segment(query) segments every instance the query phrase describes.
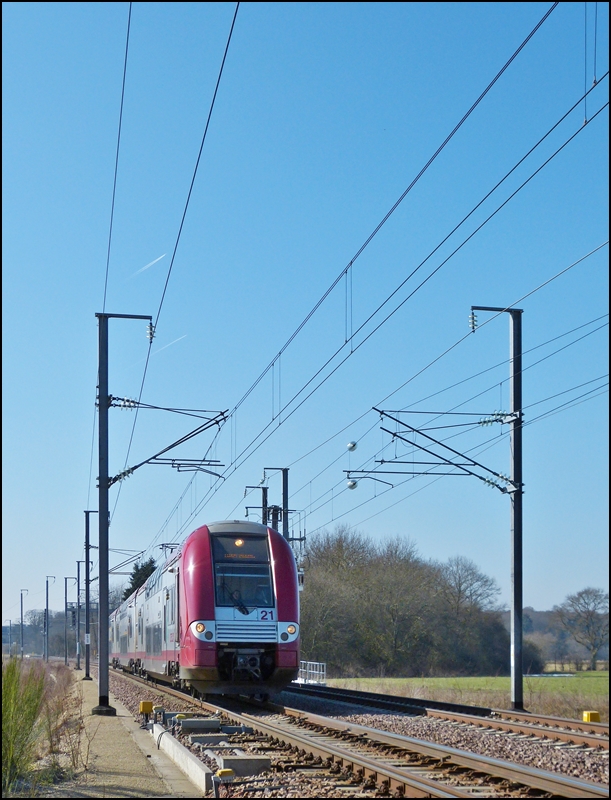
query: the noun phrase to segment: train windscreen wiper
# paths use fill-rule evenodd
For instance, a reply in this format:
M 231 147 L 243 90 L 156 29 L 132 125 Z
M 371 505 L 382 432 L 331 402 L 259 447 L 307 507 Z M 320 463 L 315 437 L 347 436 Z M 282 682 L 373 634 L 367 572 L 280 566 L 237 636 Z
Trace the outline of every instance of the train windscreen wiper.
M 250 613 L 248 609 L 242 601 L 239 596 L 239 590 L 235 590 L 232 592 L 229 591 L 229 588 L 225 582 L 223 582 L 223 587 L 230 598 L 233 604 L 242 614 L 247 615 Z

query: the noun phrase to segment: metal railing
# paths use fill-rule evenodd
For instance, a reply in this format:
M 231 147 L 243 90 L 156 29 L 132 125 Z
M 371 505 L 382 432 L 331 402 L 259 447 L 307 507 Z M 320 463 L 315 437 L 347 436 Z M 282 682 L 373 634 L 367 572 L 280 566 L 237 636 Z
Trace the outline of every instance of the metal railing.
M 298 677 L 294 682 L 308 684 L 326 685 L 326 663 L 324 662 L 300 661 L 300 665 Z

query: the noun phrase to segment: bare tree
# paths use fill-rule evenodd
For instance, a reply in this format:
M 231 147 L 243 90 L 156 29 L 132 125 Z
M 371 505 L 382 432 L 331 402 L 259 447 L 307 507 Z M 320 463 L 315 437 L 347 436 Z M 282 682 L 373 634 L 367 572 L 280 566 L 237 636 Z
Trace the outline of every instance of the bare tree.
M 488 577 L 478 569 L 475 563 L 461 555 L 450 558 L 441 568 L 444 583 L 442 591 L 445 601 L 458 619 L 464 612 L 472 609 L 489 610 L 493 609 L 495 597 L 501 592 L 494 578 Z
M 609 642 L 609 595 L 601 589 L 588 587 L 578 592 L 568 596 L 560 606 L 555 606 L 553 610 L 562 625 L 576 642 L 586 648 L 590 656 L 590 668 L 595 672 L 597 655 L 601 648 Z

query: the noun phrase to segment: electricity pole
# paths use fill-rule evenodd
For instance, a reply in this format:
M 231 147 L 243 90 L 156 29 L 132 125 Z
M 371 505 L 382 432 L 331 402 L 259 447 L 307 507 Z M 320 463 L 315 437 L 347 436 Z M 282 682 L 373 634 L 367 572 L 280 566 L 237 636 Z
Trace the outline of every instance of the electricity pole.
M 80 560 L 77 560 L 77 604 L 76 627 L 76 665 L 75 669 L 81 671 L 80 660 L 81 651 L 80 644 L 80 569 L 80 565 L 88 562 Z
M 288 516 L 289 512 L 288 503 L 288 474 L 289 468 L 273 468 L 265 467 L 264 473 L 268 470 L 272 471 L 275 470 L 282 472 L 282 516 L 283 528 L 282 532 L 285 539 L 288 541 L 289 537 L 289 527 Z M 278 512 L 280 509 L 276 506 L 271 506 L 272 516 L 272 527 L 277 530 L 278 518 Z
M 77 578 L 73 577 L 64 577 L 65 585 L 65 626 L 65 665 L 68 665 L 68 628 L 67 619 L 68 611 L 67 588 L 67 581 L 72 580 L 77 581 Z
M 98 631 L 98 682 L 99 704 L 92 709 L 92 714 L 112 716 L 116 715 L 116 709 L 109 705 L 109 634 L 108 630 L 109 604 L 108 592 L 109 584 L 109 470 L 108 447 L 108 411 L 109 407 L 108 378 L 108 318 L 139 319 L 149 320 L 149 330 L 152 338 L 152 317 L 148 315 L 136 315 L 96 313 L 99 323 L 98 360 L 99 459 L 98 483 L 99 495 L 98 509 L 99 531 L 99 576 Z
M 86 522 L 85 529 L 85 555 L 86 559 L 85 578 L 85 613 L 86 617 L 85 626 L 85 675 L 83 680 L 93 680 L 90 676 L 90 561 L 89 557 L 90 543 L 90 538 L 89 515 L 98 511 L 84 510 Z
M 267 526 L 268 518 L 268 487 L 261 485 L 257 486 L 246 486 L 244 490 L 251 489 L 261 489 L 262 493 L 262 504 L 261 508 L 262 514 L 262 524 Z M 247 507 L 247 517 L 248 515 L 248 509 L 252 507 Z M 246 490 L 245 493 L 246 496 Z
M 29 590 L 25 589 L 20 589 L 20 608 L 21 612 L 20 633 L 20 654 L 21 660 L 23 660 L 24 654 L 24 648 L 23 625 L 23 598 L 24 592 L 28 594 Z
M 49 651 L 48 641 L 49 637 L 49 614 L 48 591 L 49 586 L 48 582 L 49 578 L 53 578 L 54 581 L 56 576 L 46 576 L 46 604 L 45 608 L 44 629 L 44 660 L 48 663 Z
M 510 316 L 510 391 L 511 399 L 510 412 L 512 416 L 510 435 L 511 455 L 511 480 L 515 490 L 510 494 L 511 506 L 511 582 L 512 586 L 511 607 L 511 708 L 518 710 L 523 709 L 523 485 L 522 452 L 522 309 L 472 306 L 472 330 L 476 329 L 474 311 L 507 312 Z

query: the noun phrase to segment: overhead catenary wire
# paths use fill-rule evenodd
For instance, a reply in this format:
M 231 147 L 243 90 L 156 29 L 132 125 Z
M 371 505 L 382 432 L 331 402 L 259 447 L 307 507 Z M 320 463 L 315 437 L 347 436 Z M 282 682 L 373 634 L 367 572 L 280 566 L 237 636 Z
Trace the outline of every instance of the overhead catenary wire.
M 117 137 L 112 195 L 109 228 L 105 273 L 103 297 L 103 313 L 105 310 L 106 304 L 109 270 L 116 192 L 120 147 L 127 67 L 129 47 L 130 30 L 131 24 L 132 2 L 129 4 L 124 62 L 120 106 Z M 86 507 L 89 508 L 90 504 L 95 436 L 97 414 L 96 405 L 94 400 L 92 435 L 87 500 Z
M 277 354 L 236 404 L 231 413 L 238 409 L 261 381 L 272 368 L 276 361 L 288 347 L 320 307 L 361 255 L 424 174 L 482 101 L 530 40 L 558 5 L 556 1 L 548 10 L 506 62 L 476 100 L 433 154 L 382 219 L 376 226 L 314 306 L 280 349 Z M 352 337 L 348 341 L 352 341 Z
M 129 47 L 132 7 L 132 1 L 129 4 L 127 28 L 121 96 L 119 117 L 117 139 L 111 206 L 107 252 L 105 275 L 103 301 L 103 312 L 105 312 L 109 271 L 113 224 L 118 170 L 124 101 Z
M 509 307 L 514 306 L 531 296 L 560 277 L 608 244 L 608 241 L 606 241 L 572 263 L 515 301 Z M 452 345 L 431 361 L 409 379 L 378 403 L 380 405 L 385 402 L 397 392 L 436 363 L 466 339 L 470 337 L 471 333 L 469 332 L 459 339 Z M 208 500 L 216 491 L 215 487 L 211 487 L 202 499 L 195 510 L 189 517 L 181 529 L 181 532 L 191 519 L 204 507 Z M 491 316 L 479 326 L 480 329 L 489 324 L 498 316 L 503 312 L 499 312 Z M 361 419 L 368 413 L 367 411 L 357 419 Z M 161 530 L 157 536 L 161 535 Z
M 234 408 L 234 412 L 239 404 L 243 402 L 246 398 L 246 397 L 259 381 L 266 373 L 266 371 L 270 369 L 277 359 L 277 356 L 270 364 L 266 369 L 257 380 L 253 385 L 249 391 L 243 396 L 239 402 Z M 241 461 L 239 465 L 237 462 L 240 457 L 241 456 L 245 454 L 247 448 L 244 449 L 246 450 L 241 450 L 243 451 L 239 454 L 237 454 L 237 452 L 235 457 L 232 456 L 232 463 L 229 468 L 230 469 L 234 471 L 239 467 L 244 460 Z M 288 415 L 285 415 L 281 421 L 282 422 L 283 422 L 297 409 L 293 409 Z M 263 435 L 269 426 L 266 426 L 263 430 L 258 436 L 259 436 Z M 340 274 L 339 278 L 341 279 L 341 278 L 345 273 L 346 269 L 344 269 Z M 284 348 L 283 347 L 279 353 L 279 355 L 280 355 L 288 344 L 289 343 L 288 341 Z M 285 404 L 284 408 L 285 410 L 288 406 L 292 401 L 292 400 L 288 402 L 290 403 Z M 301 328 L 297 329 L 297 330 L 294 335 L 296 335 Z M 251 444 L 252 445 L 254 441 L 255 442 L 257 437 L 254 438 L 256 439 L 252 441 Z M 581 98 L 577 103 L 576 105 L 578 105 L 581 100 Z M 548 161 L 552 159 L 547 159 L 549 160 L 545 163 L 549 163 L 550 162 Z M 249 453 L 247 457 L 250 455 L 252 455 L 252 453 Z M 556 123 L 556 124 L 555 128 L 559 123 Z M 567 143 L 569 142 L 565 142 L 565 146 Z M 558 151 L 553 155 L 556 155 Z M 267 438 L 263 440 L 265 441 L 268 437 L 265 437 Z M 542 169 L 542 167 L 538 168 L 541 169 Z M 320 299 L 324 299 L 324 297 Z M 304 320 L 304 324 L 306 320 Z M 322 385 L 322 383 L 318 385 Z M 302 390 L 303 392 L 303 388 L 302 386 Z M 311 394 L 307 396 L 311 396 Z M 327 378 L 323 379 L 326 380 Z M 561 118 L 564 119 L 564 118 L 565 117 Z M 542 165 L 545 166 L 545 165 L 546 164 Z M 347 265 L 350 266 L 350 265 L 351 264 Z M 301 405 L 301 404 L 302 403 L 298 404 Z M 254 452 L 254 451 L 255 450 L 251 451 Z M 566 112 L 569 113 L 571 112 Z M 531 178 L 533 177 L 532 175 Z M 308 385 L 307 383 L 306 386 Z
M 319 382 L 309 394 L 298 403 L 270 433 L 249 452 L 259 437 L 265 433 L 274 421 L 270 422 L 251 441 L 234 460 L 233 469 L 237 469 L 236 461 L 247 453 L 249 458 L 274 432 L 277 428 L 291 416 L 370 338 L 412 297 L 474 236 L 523 188 L 557 155 L 582 131 L 582 126 L 571 136 L 524 182 L 490 215 L 446 258 L 439 265 L 371 331 Z M 285 409 L 307 388 L 346 346 L 342 344 L 335 352 L 301 388 L 286 405 Z M 586 258 L 608 244 L 608 240 L 580 259 Z M 469 337 L 470 332 L 453 345 L 452 349 Z M 608 101 L 592 118 L 592 120 L 608 106 Z M 451 351 L 447 350 L 436 359 L 438 360 Z M 576 262 L 565 269 L 566 271 L 580 262 Z M 493 317 L 485 322 L 491 321 Z
M 275 362 L 280 356 L 310 317 L 313 312 L 318 308 L 320 304 L 339 281 L 345 273 L 345 269 L 338 277 L 333 285 L 327 291 L 323 297 L 304 321 L 294 333 L 277 355 L 254 383 L 230 413 L 230 416 L 233 422 L 238 407 L 254 389 L 262 379 L 273 366 Z M 496 186 L 485 197 L 476 207 L 476 208 L 493 192 L 498 188 L 509 175 L 529 156 L 547 137 L 579 104 L 582 98 L 580 98 L 552 127 L 528 152 Z M 458 249 L 447 258 L 451 258 L 457 250 L 461 247 L 486 224 L 486 222 L 490 220 L 507 202 L 515 196 L 520 189 L 524 186 L 545 166 L 573 139 L 576 135 L 580 132 L 581 128 L 571 137 L 554 153 L 552 155 L 536 172 L 531 175 L 529 179 L 522 184 L 493 214 L 486 220 L 482 224 L 477 230 L 468 237 Z M 355 348 L 353 346 L 352 337 L 350 340 L 350 351 L 349 355 L 342 360 L 315 388 L 314 392 L 346 361 L 349 356 L 353 354 L 371 335 L 377 331 L 379 327 L 387 321 L 401 306 L 405 302 L 426 282 L 427 278 L 424 282 L 417 287 L 412 294 L 411 294 L 387 317 L 378 326 Z M 271 422 L 263 428 L 263 429 L 250 443 L 247 447 L 242 450 L 240 454 L 236 453 L 231 455 L 231 464 L 229 468 L 235 471 L 238 467 L 237 463 L 238 458 L 242 456 L 256 441 L 262 435 L 267 431 L 271 424 Z M 338 354 L 342 350 L 346 343 L 344 343 L 318 371 L 301 389 L 285 406 L 284 409 L 286 409 L 295 399 L 320 373 Z M 287 415 L 285 415 L 283 419 L 279 419 L 275 430 L 284 422 L 310 397 L 313 392 L 311 392 L 303 401 Z M 257 445 L 252 452 L 248 454 L 247 458 L 254 453 L 262 443 L 264 443 L 274 431 L 272 431 Z M 458 229 L 463 223 L 474 212 L 472 211 L 464 218 L 454 230 Z M 395 294 L 397 290 L 394 291 L 386 301 L 382 305 L 382 306 Z M 363 326 L 361 325 L 358 330 L 351 335 L 353 336 L 360 331 Z M 445 241 L 455 231 L 453 231 L 442 241 Z M 437 271 L 445 263 L 445 261 L 434 271 Z M 429 256 L 437 250 L 440 244 Z M 354 260 L 353 258 L 349 265 L 350 267 Z M 604 77 L 605 77 L 609 74 L 607 72 Z M 272 423 L 275 421 L 272 417 Z M 415 269 L 419 269 L 421 265 Z M 373 313 L 377 313 L 378 309 Z M 404 285 L 405 281 L 404 282 L 400 285 Z M 429 279 L 430 277 L 433 275 L 429 275 Z M 461 339 L 457 344 L 460 343 Z M 428 256 L 426 260 L 424 261 L 428 260 Z M 358 253 L 362 252 L 362 250 Z
M 197 174 L 210 123 L 223 72 L 239 8 L 241 2 L 237 2 L 224 51 L 203 134 L 180 223 L 161 298 L 153 327 L 153 332 L 156 330 L 161 313 L 181 236 Z M 146 379 L 151 352 L 153 339 L 151 338 L 149 342 L 138 399 L 140 403 Z M 129 458 L 138 417 L 138 408 L 136 412 L 131 432 L 124 464 L 125 470 Z M 113 509 L 113 517 L 120 497 L 121 489 L 120 485 Z
M 303 460 L 331 441 L 350 429 L 369 414 L 370 410 L 368 408 L 365 412 L 317 445 L 309 450 L 304 454 L 288 464 L 289 468 Z M 506 364 L 508 360 L 504 360 L 477 373 L 440 390 L 413 404 L 415 405 L 425 401 L 461 384 Z M 609 314 L 605 314 L 593 319 L 540 344 L 523 351 L 523 356 L 554 341 L 602 319 Z M 300 489 L 296 490 L 293 494 L 297 494 L 330 467 L 339 460 L 345 456 L 343 452 L 335 458 L 316 475 L 307 481 Z M 375 428 L 377 423 L 374 423 L 365 433 L 365 435 Z M 413 412 L 416 413 L 432 413 L 430 412 Z M 440 412 L 443 413 L 455 413 L 453 412 Z
M 600 249 L 600 247 L 605 245 L 601 245 L 593 251 L 585 256 L 579 259 L 571 265 L 561 271 L 551 278 L 545 281 L 537 287 L 522 297 L 515 301 L 512 305 L 518 304 L 522 300 L 538 291 L 542 288 L 547 285 L 553 280 L 559 277 L 567 272 L 571 268 L 581 262 L 590 255 Z M 598 321 L 609 314 L 605 314 L 592 320 L 589 322 L 582 325 L 578 326 L 570 331 L 555 337 L 545 342 L 535 346 L 524 352 L 526 353 L 531 352 L 562 337 L 578 330 L 579 330 L 587 325 L 592 323 Z M 177 538 L 192 518 L 197 515 L 201 509 L 206 503 L 209 498 L 216 490 L 213 486 L 202 499 L 195 510 L 191 514 L 187 520 L 186 520 L 181 529 L 177 532 L 176 537 Z M 523 368 L 522 372 L 526 371 L 551 356 L 582 340 L 593 333 L 601 329 L 606 326 L 603 325 L 588 333 L 582 336 L 565 346 L 564 346 L 553 353 L 548 355 L 531 365 L 527 367 Z M 476 377 L 486 372 L 503 365 L 503 364 L 507 363 L 507 359 L 502 361 L 492 367 L 485 370 L 480 371 L 470 378 L 465 379 L 447 388 L 454 388 L 454 386 Z M 496 382 L 494 385 L 483 390 L 472 397 L 461 403 L 458 407 L 484 394 L 489 391 L 496 386 Z M 311 479 L 302 487 L 291 495 L 294 497 L 304 488 L 311 483 Z M 490 318 L 480 326 L 481 329 L 484 325 L 490 322 L 497 316 L 503 312 L 500 312 L 494 316 Z M 357 421 L 365 417 L 370 410 L 369 410 L 356 419 Z M 342 485 L 343 481 L 338 481 L 333 488 L 337 488 Z M 323 497 L 330 493 L 331 489 L 324 491 L 324 493 L 319 497 Z M 459 343 L 472 334 L 468 333 L 465 337 L 463 337 L 456 343 Z M 382 401 L 383 402 L 394 394 L 398 390 L 395 390 Z M 377 426 L 377 422 L 370 427 L 368 432 Z M 310 513 L 314 513 L 314 511 L 319 510 L 320 506 L 310 511 Z M 368 459 L 366 462 L 361 465 L 362 468 L 372 459 Z M 238 507 L 242 503 L 241 502 L 237 503 L 233 510 Z M 334 460 L 335 462 L 344 455 L 343 454 Z M 163 526 L 158 535 L 159 537 L 163 530 Z M 322 472 L 326 471 L 327 467 L 318 474 L 322 474 Z M 177 503 L 175 507 L 176 509 L 178 507 L 179 503 Z M 349 427 L 351 426 L 346 426 L 342 431 Z M 439 359 L 435 359 L 431 364 L 436 362 L 435 361 Z M 421 374 L 423 370 L 416 374 Z M 311 502 L 316 502 L 316 498 L 315 500 Z M 172 517 L 170 513 L 169 518 Z M 418 403 L 423 401 L 417 401 Z M 378 453 L 374 454 L 378 456 Z M 453 434 L 456 435 L 461 435 L 459 434 Z M 168 523 L 166 522 L 164 526 Z M 455 409 L 451 409 L 452 411 Z
M 484 201 L 488 197 L 504 182 L 509 175 L 513 173 L 518 166 L 548 137 L 552 131 L 556 129 L 561 122 L 577 107 L 583 98 L 578 99 L 571 107 L 548 131 L 527 153 L 525 156 L 520 159 L 517 163 L 493 188 L 457 226 L 445 238 L 442 243 L 446 241 L 452 234 L 456 230 L 472 215 L 473 211 L 481 205 Z M 457 249 L 438 267 L 436 271 L 453 255 L 476 233 L 480 230 L 482 226 L 493 217 L 509 200 L 513 198 L 518 191 L 522 188 L 545 166 L 582 130 L 581 126 L 573 135 L 544 162 L 544 164 L 539 167 L 515 192 L 491 215 L 482 224 L 479 228 L 470 235 Z M 373 330 L 363 341 L 359 343 L 356 348 L 352 348 L 352 341 L 351 344 L 351 350 L 349 355 L 341 361 L 339 365 L 321 381 L 318 385 L 315 390 L 321 386 L 347 359 L 351 355 L 374 333 L 377 331 L 380 326 L 386 322 L 407 299 L 412 296 L 414 292 L 411 293 L 392 313 L 381 322 L 379 326 Z M 236 463 L 239 457 L 244 454 L 249 447 L 255 442 L 257 438 L 264 434 L 266 430 L 270 427 L 271 423 L 264 427 L 264 428 L 247 447 L 239 454 L 236 452 L 235 456 L 232 452 L 231 462 L 232 461 L 231 467 L 235 471 L 238 466 Z M 333 355 L 309 381 L 302 388 L 290 401 L 284 406 L 284 410 L 292 403 L 296 396 L 298 396 L 316 377 L 333 359 L 343 348 L 343 346 L 336 351 Z M 271 364 L 266 369 L 259 377 L 251 387 L 248 391 L 234 408 L 230 415 L 233 419 L 238 406 L 240 404 L 245 400 L 247 395 L 251 392 L 264 376 L 274 362 L 275 360 L 269 363 Z M 287 415 L 285 415 L 283 419 L 279 421 L 277 427 L 285 421 L 303 404 L 303 402 L 309 398 L 313 392 L 311 392 L 303 401 Z M 440 355 L 436 360 L 438 360 L 448 353 L 452 349 L 460 344 L 464 339 L 468 338 L 468 334 L 467 336 L 463 337 L 450 348 Z M 300 327 L 296 330 L 291 338 L 281 350 L 280 349 L 279 355 L 284 351 L 290 342 L 303 326 L 307 320 L 305 320 Z M 578 261 L 568 267 L 557 275 L 550 278 L 548 282 L 553 280 L 567 270 L 570 269 L 580 261 Z M 374 313 L 380 310 L 396 292 L 401 287 L 398 287 L 384 302 Z M 438 248 L 439 250 L 439 244 L 420 265 L 415 269 L 419 269 Z M 608 243 L 604 243 L 590 253 L 582 258 L 586 258 L 597 250 L 601 247 L 606 245 Z M 274 431 L 272 431 L 259 444 L 255 450 L 264 442 L 265 442 Z M 361 325 L 353 335 L 357 334 L 363 326 Z M 601 79 L 601 81 L 608 76 L 608 71 Z M 411 376 L 413 377 L 409 380 L 413 380 L 417 375 L 422 374 L 418 372 L 416 376 Z M 533 292 L 537 290 L 546 284 L 542 284 L 541 286 L 536 288 Z M 419 284 L 421 285 L 414 290 L 417 291 L 424 284 Z M 381 402 L 385 402 L 388 397 L 392 396 L 392 392 L 391 394 Z M 436 361 L 434 361 L 424 369 L 432 365 Z M 366 415 L 366 411 L 359 419 Z M 344 273 L 343 271 L 339 277 L 341 278 Z M 525 297 L 529 296 L 532 292 L 525 296 Z M 412 272 L 409 277 L 415 273 Z M 404 285 L 405 281 L 400 285 Z M 601 108 L 597 114 L 602 110 Z M 515 302 L 521 302 L 519 300 Z M 252 456 L 252 453 L 248 454 Z M 369 319 L 373 316 L 372 314 Z M 429 274 L 429 279 L 431 276 Z M 587 92 L 591 91 L 591 89 Z M 323 297 L 321 300 L 325 298 Z M 399 390 L 397 389 L 395 392 Z M 254 449 L 252 452 L 254 453 Z
M 508 203 L 584 129 L 581 125 L 575 132 L 493 212 L 417 286 L 372 330 L 354 347 L 350 340 L 350 350 L 336 366 L 293 408 L 278 421 L 275 428 L 265 435 L 268 430 L 277 421 L 273 418 L 232 460 L 231 467 L 234 471 L 248 458 L 285 422 L 366 342 L 409 300 L 454 256 Z M 342 343 L 320 368 L 313 375 L 293 396 L 284 407 L 284 412 L 333 361 L 346 347 L 348 343 Z M 592 118 L 591 122 L 608 106 L 607 102 Z M 452 347 L 457 346 L 471 334 L 467 334 Z M 353 335 L 357 335 L 366 323 L 362 324 Z M 383 307 L 386 301 L 378 307 L 375 313 Z M 447 354 L 448 350 L 440 355 L 437 360 Z M 609 242 L 605 242 L 596 249 L 604 246 Z M 235 463 L 242 458 L 240 464 Z M 263 436 L 262 441 L 257 442 Z

